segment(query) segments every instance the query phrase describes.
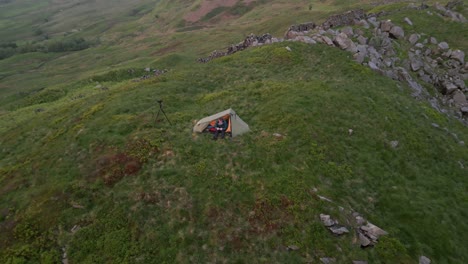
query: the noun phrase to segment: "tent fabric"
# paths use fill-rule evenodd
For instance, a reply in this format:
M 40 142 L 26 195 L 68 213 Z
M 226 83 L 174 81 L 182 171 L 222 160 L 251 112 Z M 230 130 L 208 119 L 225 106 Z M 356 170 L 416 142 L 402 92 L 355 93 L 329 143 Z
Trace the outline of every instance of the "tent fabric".
M 198 121 L 194 127 L 192 132 L 199 132 L 199 133 L 203 132 L 208 125 L 213 121 L 221 117 L 228 120 L 228 127 L 227 132 L 231 131 L 231 136 L 234 137 L 250 131 L 248 124 L 243 121 L 235 112 L 232 108 L 226 110 L 210 116 L 204 118 Z

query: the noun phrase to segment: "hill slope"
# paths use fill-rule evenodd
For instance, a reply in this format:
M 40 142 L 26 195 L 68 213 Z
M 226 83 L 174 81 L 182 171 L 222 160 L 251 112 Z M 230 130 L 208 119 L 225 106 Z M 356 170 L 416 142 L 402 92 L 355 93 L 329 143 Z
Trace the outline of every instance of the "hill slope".
M 30 97 L 21 98 L 21 104 L 3 114 L 1 122 L 0 183 L 0 259 L 4 262 L 58 262 L 67 252 L 67 260 L 74 263 L 244 262 L 318 262 L 320 258 L 335 257 L 339 263 L 365 259 L 370 263 L 414 263 L 422 254 L 439 263 L 464 263 L 468 258 L 464 245 L 468 239 L 468 226 L 466 222 L 468 153 L 460 141 L 468 142 L 466 128 L 459 121 L 437 112 L 426 103 L 415 101 L 407 87 L 350 60 L 348 53 L 328 46 L 285 42 L 250 49 L 203 64 L 195 63 L 197 49 L 165 56 L 153 61 L 151 67 L 170 71 L 144 80 L 139 77 L 148 73 L 131 66 L 115 71 L 76 71 L 87 78 L 67 80 L 67 85 L 52 86 Z M 233 139 L 213 141 L 206 134 L 192 135 L 193 121 L 230 107 L 234 108 L 253 131 Z M 388 232 L 374 247 L 360 248 L 353 213 L 357 213 Z M 320 214 L 328 214 L 351 231 L 339 238 L 330 233 L 320 221 Z M 156 100 L 163 100 L 168 119 L 155 119 L 159 108 Z M 210 31 L 189 35 L 174 35 L 173 40 L 208 36 Z M 63 64 L 89 51 L 68 54 Z M 199 48 L 210 51 L 214 43 Z

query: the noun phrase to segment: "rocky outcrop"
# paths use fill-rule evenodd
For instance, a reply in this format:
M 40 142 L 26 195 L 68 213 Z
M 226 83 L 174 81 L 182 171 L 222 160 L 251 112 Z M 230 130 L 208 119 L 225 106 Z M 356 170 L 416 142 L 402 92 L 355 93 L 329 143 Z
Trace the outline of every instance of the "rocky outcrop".
M 428 100 L 432 107 L 443 113 L 450 114 L 468 125 L 468 106 L 467 99 L 468 89 L 464 83 L 468 78 L 468 64 L 465 59 L 465 53 L 460 50 L 452 50 L 447 42 L 419 33 L 405 34 L 404 29 L 393 21 L 379 19 L 383 12 L 376 14 L 368 14 L 359 9 L 332 16 L 327 19 L 320 25 L 310 22 L 291 26 L 286 32 L 283 39 L 273 37 L 269 34 L 258 36 L 251 34 L 243 41 L 235 45 L 228 47 L 226 51 L 214 51 L 209 57 L 197 59 L 201 62 L 207 62 L 215 58 L 226 56 L 245 49 L 251 47 L 285 41 L 297 41 L 309 44 L 323 44 L 351 52 L 355 61 L 383 75 L 406 84 L 411 90 L 414 97 L 421 100 Z M 455 22 L 464 23 L 468 22 L 463 16 L 452 9 L 463 3 L 459 1 L 451 1 L 445 7 L 437 4 L 435 7 L 439 15 L 452 18 Z M 400 47 L 402 42 L 406 42 L 411 48 L 406 52 L 402 52 Z M 427 91 L 425 87 L 432 87 L 439 93 L 431 97 L 432 91 Z M 422 5 L 410 7 L 417 9 L 424 9 L 428 7 Z M 410 18 L 405 18 L 402 23 L 412 24 Z
M 334 15 L 328 18 L 321 26 L 324 30 L 326 30 L 330 28 L 356 24 L 362 19 L 366 17 L 364 10 L 360 9 L 356 9 L 358 10 L 353 10 L 346 12 L 342 14 Z

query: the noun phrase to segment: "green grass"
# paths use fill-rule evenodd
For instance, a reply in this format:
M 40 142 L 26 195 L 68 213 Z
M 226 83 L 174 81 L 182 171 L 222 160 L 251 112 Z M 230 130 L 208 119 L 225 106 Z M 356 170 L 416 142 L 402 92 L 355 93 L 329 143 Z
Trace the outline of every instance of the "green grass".
M 287 263 L 318 262 L 321 257 L 335 257 L 340 264 L 364 259 L 371 263 L 415 263 L 421 254 L 438 263 L 466 263 L 468 255 L 463 246 L 468 239 L 467 208 L 467 150 L 458 141 L 468 142 L 466 127 L 456 120 L 434 111 L 427 103 L 412 99 L 410 89 L 351 61 L 348 53 L 322 45 L 308 45 L 290 42 L 254 48 L 202 64 L 195 63 L 196 58 L 241 40 L 256 24 L 242 24 L 249 19 L 263 18 L 265 9 L 254 9 L 240 18 L 238 29 L 234 24 L 221 29 L 213 28 L 143 37 L 141 41 L 131 41 L 130 31 L 138 27 L 136 23 L 117 27 L 124 31 L 103 34 L 103 43 L 88 50 L 63 54 L 58 59 L 49 54 L 15 56 L 0 62 L 6 76 L 1 82 L 0 145 L 0 262 L 5 263 L 59 263 L 64 246 L 71 263 L 161 263 L 246 262 Z M 231 107 L 249 124 L 252 131 L 233 139 L 213 141 L 205 134 L 191 134 L 195 120 Z M 308 11 L 309 1 L 278 1 L 277 5 L 297 10 L 298 18 L 279 17 L 270 23 L 259 20 L 260 29 L 276 29 L 309 13 L 321 19 L 329 12 L 358 2 L 314 2 L 315 10 Z M 351 208 L 390 233 L 374 247 L 363 249 L 353 241 L 355 231 L 348 223 Z M 406 11 L 390 17 L 394 21 L 409 15 L 415 24 L 414 32 L 425 29 L 427 34 L 449 42 L 452 47 L 466 48 L 466 38 L 457 39 L 437 26 L 427 27 L 434 18 Z M 320 213 L 329 214 L 351 229 L 349 234 L 336 238 L 319 222 Z M 169 69 L 164 75 L 137 82 L 132 81 L 145 67 Z M 155 120 L 159 107 L 156 101 L 162 99 L 171 125 L 161 116 Z M 155 10 L 175 8 L 180 2 L 159 2 Z M 29 74 L 24 78 L 8 67 L 13 63 Z M 314 188 L 335 203 L 323 202 L 312 192 Z M 289 245 L 300 246 L 298 252 L 284 250 Z M 137 35 L 147 33 L 147 25 L 142 25 Z M 392 149 L 390 141 L 399 141 L 398 147 Z M 448 23 L 451 28 L 459 29 L 457 24 Z M 37 72 L 27 70 L 40 66 Z M 284 135 L 279 140 L 273 133 Z M 167 14 L 159 13 L 162 20 Z

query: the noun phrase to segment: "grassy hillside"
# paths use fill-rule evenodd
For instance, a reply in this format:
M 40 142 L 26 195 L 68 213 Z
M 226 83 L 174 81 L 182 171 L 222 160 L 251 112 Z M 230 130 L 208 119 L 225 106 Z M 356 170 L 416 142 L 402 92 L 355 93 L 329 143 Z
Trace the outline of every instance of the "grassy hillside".
M 468 231 L 467 217 L 468 151 L 459 141 L 468 142 L 467 128 L 458 121 L 437 112 L 426 103 L 412 99 L 408 88 L 350 60 L 348 53 L 323 45 L 284 43 L 254 48 L 204 64 L 195 63 L 195 58 L 242 39 L 243 34 L 255 28 L 254 17 L 265 18 L 264 8 L 255 9 L 219 28 L 204 25 L 204 29 L 179 32 L 167 30 L 151 36 L 146 33 L 123 40 L 119 37 L 86 50 L 61 54 L 23 54 L 0 61 L 2 72 L 2 105 L 0 115 L 0 259 L 2 263 L 57 263 L 66 251 L 69 263 L 160 263 L 247 262 L 286 263 L 319 262 L 322 257 L 335 257 L 338 263 L 349 263 L 353 260 L 366 260 L 370 263 L 415 263 L 421 254 L 438 263 L 465 263 L 468 259 L 465 247 Z M 250 125 L 251 132 L 232 139 L 213 141 L 208 134 L 191 134 L 195 120 L 231 107 Z M 356 239 L 356 231 L 350 224 L 352 210 L 389 232 L 374 247 L 362 249 Z M 448 34 L 443 26 L 428 27 L 434 18 L 410 11 L 389 16 L 393 21 L 410 14 L 419 30 L 466 50 L 466 38 Z M 320 213 L 329 214 L 351 230 L 341 238 L 332 235 L 320 221 Z M 322 7 L 316 14 L 320 21 L 326 14 L 346 7 L 339 1 L 312 1 L 312 7 Z M 276 1 L 267 8 L 302 6 L 297 19 L 308 12 L 308 1 Z M 169 70 L 165 74 L 140 81 L 145 66 Z M 173 8 L 186 1 L 159 2 L 152 12 Z M 262 33 L 280 25 L 263 19 L 257 22 Z M 159 107 L 156 100 L 162 100 L 170 122 L 161 116 L 156 120 Z M 28 77 L 23 79 L 8 66 L 13 64 Z M 22 95 L 11 87 L 25 87 Z M 290 245 L 298 246 L 299 250 L 287 251 Z M 448 27 L 457 30 L 459 25 L 447 23 Z M 323 201 L 319 196 L 327 197 L 334 202 Z M 279 21 L 292 22 L 284 16 Z

